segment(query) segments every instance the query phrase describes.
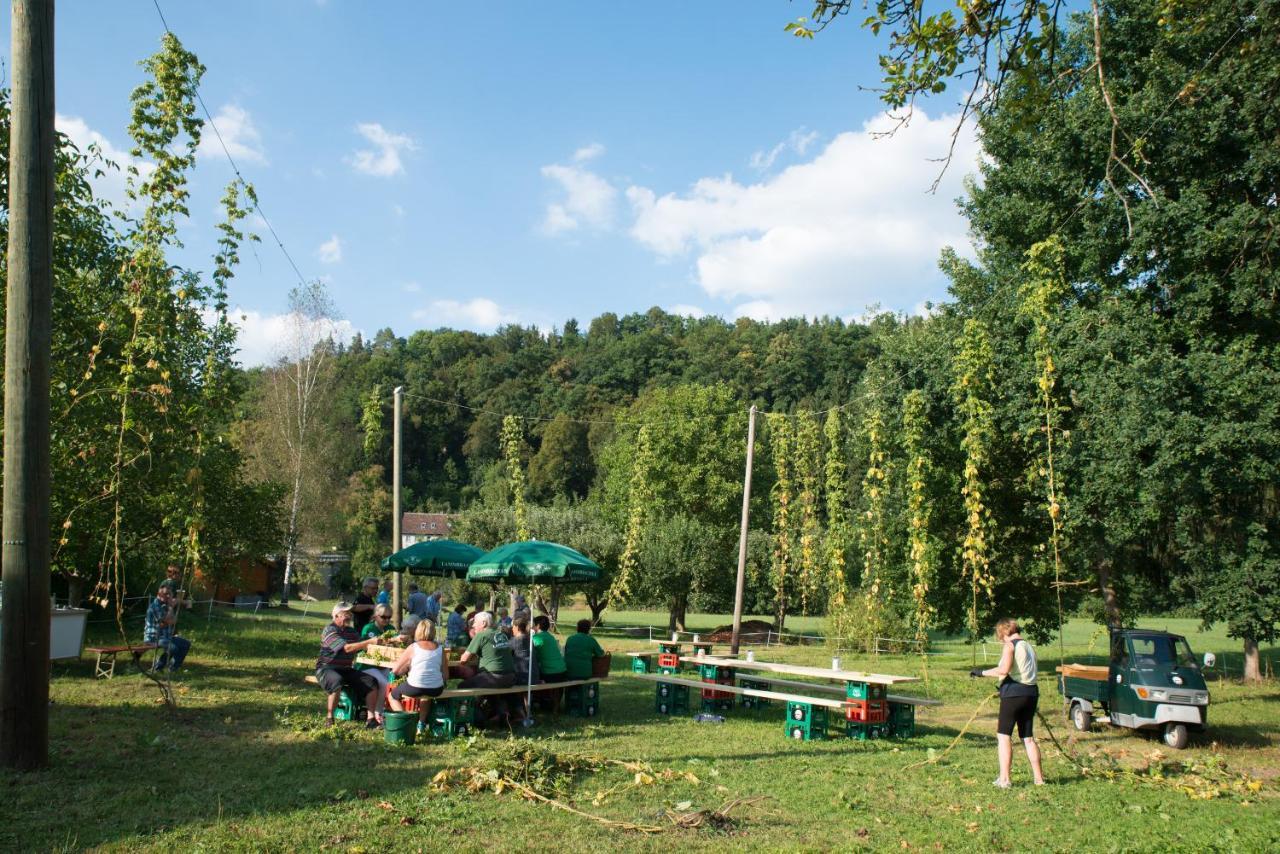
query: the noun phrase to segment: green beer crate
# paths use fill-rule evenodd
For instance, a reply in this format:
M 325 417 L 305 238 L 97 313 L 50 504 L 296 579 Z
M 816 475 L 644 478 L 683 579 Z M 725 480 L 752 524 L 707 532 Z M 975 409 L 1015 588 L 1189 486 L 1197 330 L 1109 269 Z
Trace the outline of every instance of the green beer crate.
M 788 720 L 785 725 L 786 734 L 789 739 L 802 741 L 817 740 L 826 740 L 828 736 L 825 725 L 820 727 L 814 727 Z
M 655 710 L 660 714 L 672 714 L 687 713 L 689 709 L 689 686 L 658 682 L 656 687 Z
M 712 712 L 731 711 L 733 707 L 733 699 L 715 699 L 703 698 L 701 702 L 701 708 L 703 712 Z
M 650 672 L 650 661 L 649 657 L 639 656 L 631 657 L 631 671 L 637 673 L 646 673 Z
M 475 708 L 473 698 L 439 698 L 434 701 L 430 713 L 429 730 L 433 736 L 446 738 L 469 733 Z
M 786 730 L 789 738 L 797 740 L 817 740 L 826 738 L 829 720 L 829 711 L 826 707 L 789 700 L 787 709 Z
M 886 687 L 880 684 L 861 682 L 846 682 L 846 698 L 852 700 L 884 700 L 886 695 Z
M 339 694 L 339 699 L 334 711 L 334 720 L 349 721 L 357 720 L 360 712 L 364 709 L 363 704 L 352 696 L 348 689 L 344 687 Z
M 713 681 L 725 684 L 731 684 L 734 677 L 734 668 L 711 664 L 699 664 L 698 666 L 701 679 L 705 681 Z
M 572 715 L 587 717 L 593 717 L 599 712 L 599 683 L 590 683 L 585 685 L 570 686 L 564 689 L 565 703 L 566 710 Z
M 891 732 L 890 724 L 882 723 L 873 724 L 847 723 L 845 729 L 846 734 L 849 738 L 857 740 L 876 740 L 888 738 Z
M 766 707 L 771 703 L 767 698 L 756 697 L 745 695 L 741 695 L 740 703 L 743 707 L 756 709 Z M 739 684 L 742 688 L 758 690 L 769 690 L 769 683 L 750 679 L 740 679 Z

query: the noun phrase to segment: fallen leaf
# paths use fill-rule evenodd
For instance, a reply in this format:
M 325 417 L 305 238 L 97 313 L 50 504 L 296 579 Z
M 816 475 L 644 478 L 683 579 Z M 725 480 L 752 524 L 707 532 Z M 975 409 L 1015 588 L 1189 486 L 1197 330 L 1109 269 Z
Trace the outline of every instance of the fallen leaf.
M 860 838 L 865 838 L 869 836 L 869 829 L 865 827 L 859 827 L 855 834 Z
M 685 811 L 689 810 L 692 806 L 692 802 L 690 800 L 686 800 L 678 803 L 673 807 L 677 811 Z
M 385 801 L 380 801 L 377 805 L 378 808 L 389 811 L 394 810 L 394 806 L 390 803 Z
M 400 818 L 400 825 L 407 826 L 414 825 L 417 821 L 411 816 L 405 815 Z

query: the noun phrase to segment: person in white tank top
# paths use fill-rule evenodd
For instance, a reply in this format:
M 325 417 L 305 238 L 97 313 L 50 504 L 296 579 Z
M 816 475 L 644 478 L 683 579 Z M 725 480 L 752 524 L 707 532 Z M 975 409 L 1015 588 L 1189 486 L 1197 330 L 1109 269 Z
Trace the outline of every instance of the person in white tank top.
M 435 623 L 424 618 L 415 626 L 414 640 L 399 657 L 391 669 L 396 676 L 406 676 L 390 693 L 387 701 L 394 711 L 404 712 L 403 697 L 419 698 L 419 728 L 425 727 L 432 699 L 441 695 L 447 683 L 448 671 L 447 657 L 444 648 L 435 642 Z
M 1001 658 L 996 667 L 988 669 L 974 668 L 969 675 L 976 677 L 994 677 L 999 680 L 1000 710 L 997 731 L 999 774 L 993 784 L 998 788 L 1009 788 L 1012 759 L 1012 733 L 1015 725 L 1023 742 L 1036 785 L 1044 785 L 1040 753 L 1033 731 L 1034 721 L 1037 712 L 1039 693 L 1037 682 L 1037 660 L 1034 648 L 1020 636 L 1018 623 L 1010 617 L 997 622 L 995 632 L 1003 647 Z

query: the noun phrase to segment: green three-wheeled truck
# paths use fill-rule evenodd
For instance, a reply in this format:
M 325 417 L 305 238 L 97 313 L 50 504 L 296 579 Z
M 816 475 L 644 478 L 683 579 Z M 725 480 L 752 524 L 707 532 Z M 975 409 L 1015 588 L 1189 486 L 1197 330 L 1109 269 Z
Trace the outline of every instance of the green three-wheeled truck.
M 1158 732 L 1169 747 L 1179 749 L 1186 747 L 1190 731 L 1201 731 L 1205 728 L 1210 697 L 1201 669 L 1184 637 L 1166 632 L 1134 629 L 1112 629 L 1110 636 L 1110 663 L 1106 666 L 1067 664 L 1058 667 L 1058 687 L 1065 700 L 1067 715 L 1077 731 L 1088 731 L 1094 722 Z M 1204 667 L 1211 667 L 1215 661 L 1211 652 L 1204 657 Z

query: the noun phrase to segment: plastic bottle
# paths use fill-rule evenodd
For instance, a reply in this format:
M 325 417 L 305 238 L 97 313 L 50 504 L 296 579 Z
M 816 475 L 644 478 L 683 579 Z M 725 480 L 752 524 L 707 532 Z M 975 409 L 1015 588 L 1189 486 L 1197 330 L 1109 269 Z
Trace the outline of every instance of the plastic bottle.
M 701 713 L 694 716 L 693 720 L 696 722 L 705 723 L 712 723 L 721 724 L 725 722 L 724 716 L 705 713 Z

